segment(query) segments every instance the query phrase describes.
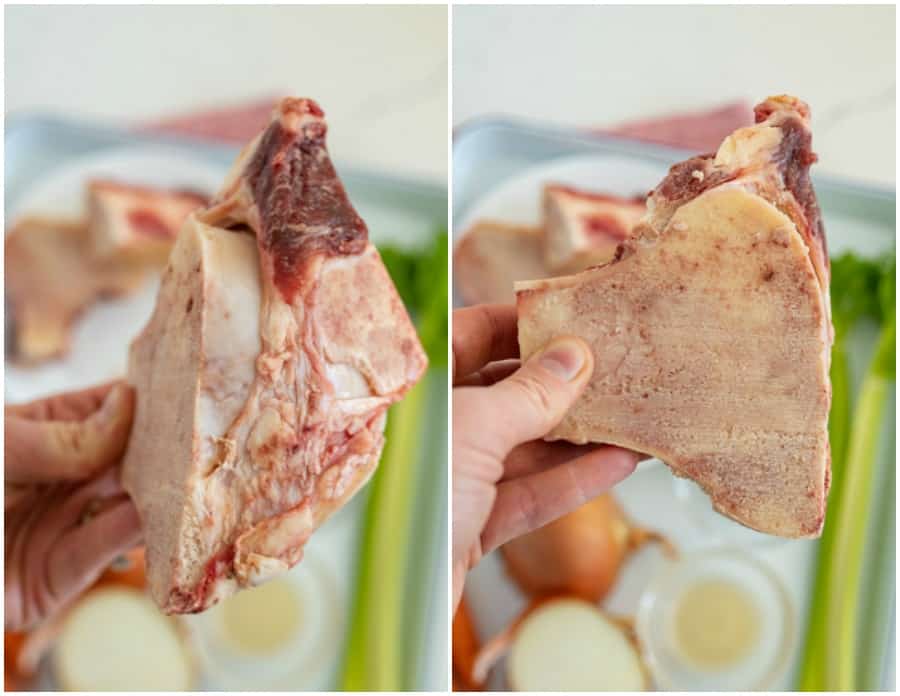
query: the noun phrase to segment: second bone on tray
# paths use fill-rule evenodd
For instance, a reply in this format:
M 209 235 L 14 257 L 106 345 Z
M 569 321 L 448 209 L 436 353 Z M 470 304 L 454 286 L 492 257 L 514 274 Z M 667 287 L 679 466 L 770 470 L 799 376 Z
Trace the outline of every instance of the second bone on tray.
M 287 98 L 277 106 L 269 127 L 245 149 L 210 207 L 191 216 L 183 227 L 164 274 L 154 314 L 130 351 L 129 379 L 138 391 L 135 422 L 123 467 L 123 482 L 136 503 L 145 530 L 150 594 L 166 613 L 200 612 L 238 589 L 257 584 L 298 563 L 311 533 L 368 481 L 380 457 L 387 409 L 421 379 L 427 361 L 411 321 L 361 219 L 350 202 L 326 152 L 324 115 L 314 101 Z
M 12 320 L 12 357 L 17 363 L 33 365 L 64 356 L 69 348 L 71 331 L 79 316 L 99 299 L 126 296 L 140 286 L 150 272 L 163 266 L 182 222 L 192 210 L 207 203 L 204 195 L 187 191 L 158 189 L 107 180 L 92 180 L 86 187 L 87 217 L 83 220 L 68 220 L 34 216 L 26 217 L 17 222 L 5 240 L 6 297 Z
M 478 221 L 464 233 L 454 252 L 454 274 L 460 298 L 467 304 L 515 302 L 514 282 L 551 277 L 574 272 L 609 261 L 615 255 L 617 247 L 630 233 L 645 211 L 643 197 L 624 197 L 576 189 L 570 186 L 551 183 L 544 187 L 542 197 L 542 219 L 539 226 L 513 225 L 496 221 L 484 220 Z
M 692 478 L 710 495 L 715 509 L 758 531 L 788 537 L 815 537 L 822 531 L 829 478 L 828 414 L 830 403 L 829 365 L 832 336 L 828 290 L 829 271 L 821 216 L 809 176 L 812 154 L 808 107 L 793 97 L 774 97 L 756 107 L 757 124 L 726 137 L 717 153 L 676 164 L 648 199 L 648 214 L 609 264 L 566 277 L 517 284 L 520 347 L 523 360 L 559 334 L 578 334 L 594 348 L 595 370 L 585 392 L 550 435 L 551 439 L 615 444 L 659 457 L 678 475 Z

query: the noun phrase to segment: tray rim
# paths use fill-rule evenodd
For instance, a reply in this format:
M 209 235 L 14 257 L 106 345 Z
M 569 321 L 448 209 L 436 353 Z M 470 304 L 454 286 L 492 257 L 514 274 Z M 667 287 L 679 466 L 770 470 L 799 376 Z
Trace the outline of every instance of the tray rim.
M 4 144 L 6 148 L 29 128 L 44 129 L 84 134 L 108 142 L 92 151 L 121 146 L 144 145 L 154 145 L 186 148 L 203 156 L 224 160 L 232 160 L 241 149 L 241 144 L 166 133 L 162 131 L 111 125 L 78 118 L 68 118 L 40 110 L 6 114 L 4 128 Z M 411 194 L 426 197 L 449 197 L 449 188 L 433 180 L 415 179 L 410 176 L 387 173 L 374 169 L 349 165 L 339 160 L 335 165 L 342 178 L 377 181 L 380 185 L 408 190 Z M 5 153 L 4 170 L 8 166 Z
M 453 157 L 475 136 L 492 129 L 503 129 L 530 136 L 548 137 L 568 140 L 574 145 L 581 145 L 587 148 L 605 150 L 610 153 L 631 156 L 639 156 L 665 163 L 672 163 L 697 154 L 695 151 L 617 135 L 549 124 L 530 119 L 503 115 L 483 115 L 468 119 L 453 128 Z M 886 203 L 896 203 L 896 186 L 892 188 L 887 185 L 863 182 L 829 174 L 813 174 L 812 179 L 816 187 L 838 190 L 847 193 L 882 199 Z

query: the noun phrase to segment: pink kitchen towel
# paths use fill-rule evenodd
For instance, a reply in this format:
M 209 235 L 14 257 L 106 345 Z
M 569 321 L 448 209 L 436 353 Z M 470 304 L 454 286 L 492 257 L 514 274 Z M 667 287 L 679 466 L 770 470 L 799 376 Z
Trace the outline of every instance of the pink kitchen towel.
M 731 102 L 710 110 L 655 116 L 609 128 L 591 129 L 595 133 L 615 135 L 700 152 L 715 150 L 723 139 L 735 129 L 753 123 L 752 109 L 747 101 Z M 207 140 L 232 143 L 244 143 L 257 134 L 266 124 L 277 98 L 273 97 L 244 104 L 175 117 L 147 124 L 141 128 L 146 131 L 170 133 Z
M 701 152 L 715 151 L 724 138 L 736 129 L 753 123 L 753 112 L 749 103 L 741 101 L 727 104 L 711 110 L 675 114 L 636 121 L 608 129 L 603 129 L 599 132 Z
M 148 123 L 142 126 L 140 130 L 150 132 L 161 132 L 204 140 L 232 143 L 244 143 L 257 135 L 268 123 L 274 106 L 279 101 L 280 97 L 271 97 L 244 104 L 199 112 Z

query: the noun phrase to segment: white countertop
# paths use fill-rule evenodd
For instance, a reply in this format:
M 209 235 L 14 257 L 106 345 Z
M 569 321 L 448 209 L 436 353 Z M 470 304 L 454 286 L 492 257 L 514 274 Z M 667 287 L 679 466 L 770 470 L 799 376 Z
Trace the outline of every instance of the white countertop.
M 421 176 L 443 184 L 447 173 L 447 8 L 442 6 L 349 7 L 281 6 L 93 6 L 18 6 L 5 8 L 6 112 L 48 110 L 73 117 L 123 124 L 136 123 L 285 94 L 314 97 L 325 110 L 330 124 L 329 145 L 336 160 L 398 174 Z
M 896 164 L 895 7 L 781 6 L 626 7 L 590 6 L 567 7 L 459 6 L 453 9 L 453 124 L 479 115 L 504 113 L 578 126 L 608 126 L 632 119 L 715 106 L 741 98 L 751 104 L 773 93 L 792 93 L 809 102 L 813 113 L 814 145 L 821 159 L 815 170 L 894 187 Z

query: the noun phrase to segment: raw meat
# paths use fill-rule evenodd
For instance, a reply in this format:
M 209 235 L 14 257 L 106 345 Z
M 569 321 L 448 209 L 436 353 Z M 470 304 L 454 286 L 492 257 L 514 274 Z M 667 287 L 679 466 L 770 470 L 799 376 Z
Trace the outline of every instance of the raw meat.
M 180 228 L 189 213 L 207 204 L 208 198 L 203 194 L 187 191 L 157 189 L 106 180 L 94 180 L 88 183 L 87 192 L 88 212 L 92 251 L 100 259 L 115 259 L 121 263 L 149 264 L 160 267 L 164 265 Z
M 6 295 L 13 322 L 13 358 L 24 364 L 34 364 L 63 356 L 68 350 L 71 330 L 78 316 L 100 298 L 125 295 L 137 288 L 152 270 L 163 266 L 182 222 L 190 211 L 205 203 L 206 198 L 199 194 L 134 186 L 108 181 L 91 181 L 87 188 L 87 218 L 86 222 L 37 217 L 24 218 L 8 233 L 5 245 Z
M 692 478 L 706 490 L 717 510 L 756 530 L 785 537 L 816 537 L 822 530 L 830 472 L 827 421 L 830 403 L 829 361 L 832 338 L 828 292 L 829 272 L 823 226 L 808 170 L 813 161 L 808 106 L 792 97 L 773 97 L 756 107 L 756 126 L 736 130 L 715 153 L 675 165 L 648 199 L 648 214 L 609 264 L 564 278 L 517 284 L 520 349 L 526 358 L 557 334 L 577 334 L 594 347 L 596 367 L 586 391 L 549 438 L 610 443 L 658 456 L 678 475 Z
M 630 233 L 645 212 L 644 197 L 627 198 L 578 190 L 571 187 L 554 184 L 545 186 L 543 196 L 544 222 L 544 259 L 546 267 L 555 275 L 580 271 L 591 266 L 608 262 L 615 254 L 617 247 Z
M 592 193 L 550 183 L 543 190 L 543 219 L 540 227 L 513 225 L 490 220 L 479 220 L 464 233 L 454 252 L 454 273 L 458 291 L 464 304 L 495 303 L 510 303 L 515 301 L 514 282 L 552 277 L 577 271 L 609 261 L 615 254 L 618 244 L 629 234 L 646 209 L 642 198 L 624 198 L 608 194 Z
M 310 100 L 287 99 L 278 104 L 271 125 L 244 150 L 211 207 L 190 216 L 181 231 L 163 279 L 154 315 L 131 349 L 129 377 L 138 392 L 135 424 L 123 467 L 123 483 L 136 502 L 145 530 L 150 594 L 166 613 L 200 612 L 237 589 L 257 584 L 298 563 L 306 540 L 329 515 L 344 504 L 371 476 L 381 453 L 386 410 L 422 376 L 427 360 L 400 298 L 332 166 L 325 147 L 326 127 L 321 109 Z
M 78 316 L 100 297 L 121 295 L 133 289 L 140 280 L 130 268 L 94 261 L 91 257 L 87 225 L 79 222 L 29 216 L 18 222 L 5 238 L 5 281 L 7 308 L 12 321 L 12 358 L 24 364 L 34 364 L 62 356 L 68 349 L 71 329 Z
M 507 224 L 486 220 L 476 223 L 464 233 L 454 252 L 454 272 L 458 290 L 463 302 L 467 304 L 493 303 L 512 304 L 515 300 L 514 281 L 548 277 L 548 273 L 542 261 L 542 228 Z

